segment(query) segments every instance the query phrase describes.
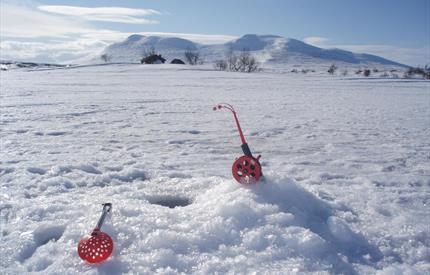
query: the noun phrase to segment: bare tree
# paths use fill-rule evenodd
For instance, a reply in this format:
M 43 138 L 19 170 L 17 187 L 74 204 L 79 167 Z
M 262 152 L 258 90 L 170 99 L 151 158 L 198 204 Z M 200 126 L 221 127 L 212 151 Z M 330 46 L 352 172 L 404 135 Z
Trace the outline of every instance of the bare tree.
M 388 78 L 389 76 L 390 75 L 386 72 L 385 72 L 379 76 L 383 78 Z
M 365 69 L 363 73 L 363 74 L 365 77 L 369 77 L 371 73 L 371 70 L 369 69 Z
M 337 66 L 334 64 L 332 64 L 328 70 L 327 72 L 332 75 L 334 74 L 337 69 Z
M 224 60 L 216 60 L 214 66 L 216 70 L 224 71 L 227 70 L 228 66 L 227 62 Z
M 238 61 L 238 57 L 235 54 L 232 48 L 230 48 L 228 52 L 226 54 L 226 60 L 228 67 L 229 70 L 232 71 L 238 71 L 237 65 Z
M 142 56 L 143 58 L 148 57 L 154 55 L 158 54 L 157 53 L 154 46 L 149 47 L 151 48 L 144 48 L 142 54 Z
M 248 72 L 248 73 L 253 72 L 259 69 L 259 64 L 254 56 L 250 53 L 248 49 L 243 49 L 239 55 L 238 57 L 233 51 L 229 51 L 227 54 L 226 58 L 226 62 L 229 70 L 231 71 Z
M 187 62 L 191 65 L 195 65 L 203 63 L 202 62 L 202 58 L 201 60 L 200 54 L 198 50 L 195 50 L 188 48 L 184 53 L 185 58 Z
M 245 72 L 252 72 L 258 69 L 258 65 L 256 60 L 250 53 L 248 49 L 243 49 L 238 58 L 238 62 L 237 68 L 238 66 L 238 71 Z
M 256 71 L 260 69 L 259 64 L 256 58 L 251 54 L 249 50 L 245 49 L 242 50 L 239 55 L 236 55 L 232 48 L 226 52 L 224 60 L 217 60 L 214 65 L 215 68 L 219 70 L 227 70 L 237 72 L 248 72 L 248 73 Z
M 106 54 L 102 54 L 100 57 L 103 61 L 107 63 L 108 62 L 111 60 L 111 56 L 109 56 L 109 55 L 105 53 Z
M 417 67 L 409 67 L 407 71 L 403 74 L 406 75 L 403 77 L 408 78 L 415 76 L 415 75 L 419 75 L 426 79 L 430 79 L 430 69 L 427 65 L 423 68 Z

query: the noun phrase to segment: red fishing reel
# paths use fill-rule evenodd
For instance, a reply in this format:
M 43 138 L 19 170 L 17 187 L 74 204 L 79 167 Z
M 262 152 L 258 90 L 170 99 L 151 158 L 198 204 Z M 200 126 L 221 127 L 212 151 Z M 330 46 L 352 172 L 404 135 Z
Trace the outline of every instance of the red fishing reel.
M 241 184 L 253 184 L 259 181 L 259 180 L 262 175 L 261 166 L 258 159 L 244 155 L 240 157 L 233 163 L 232 170 L 233 177 Z
M 233 114 L 238 129 L 242 144 L 241 147 L 244 155 L 236 159 L 232 167 L 232 173 L 235 180 L 241 184 L 250 185 L 254 184 L 258 182 L 262 176 L 261 164 L 259 163 L 260 155 L 255 158 L 252 154 L 243 134 L 240 124 L 235 111 L 232 105 L 224 103 L 221 103 L 214 107 L 213 108 L 214 111 L 223 108 L 230 110 Z

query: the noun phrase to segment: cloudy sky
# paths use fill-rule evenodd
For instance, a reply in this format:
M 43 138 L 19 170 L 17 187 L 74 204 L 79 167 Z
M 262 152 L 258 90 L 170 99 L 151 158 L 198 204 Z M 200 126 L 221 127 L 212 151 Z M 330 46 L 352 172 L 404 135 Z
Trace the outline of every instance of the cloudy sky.
M 31 1 L 17 0 L 0 0 L 0 51 L 2 59 L 66 63 L 71 61 L 82 60 L 98 55 L 106 45 L 121 40 L 134 33 L 177 36 L 203 43 L 222 43 L 248 33 L 273 34 L 299 39 L 319 47 L 330 48 L 336 47 L 357 52 L 376 54 L 409 65 L 424 65 L 430 63 L 430 0 L 394 1 L 390 0 L 262 0 L 165 0 L 129 1 L 125 0 L 99 1 L 70 1 L 48 0 Z

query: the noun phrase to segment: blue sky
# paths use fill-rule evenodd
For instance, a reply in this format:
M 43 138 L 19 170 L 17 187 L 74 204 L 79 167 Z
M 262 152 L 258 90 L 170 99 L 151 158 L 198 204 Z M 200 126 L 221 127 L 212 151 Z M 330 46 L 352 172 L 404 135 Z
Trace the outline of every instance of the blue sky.
M 1 50 L 3 56 L 16 55 L 22 58 L 52 61 L 74 57 L 74 53 L 78 50 L 88 53 L 102 49 L 105 45 L 124 38 L 132 33 L 177 33 L 181 36 L 203 43 L 220 43 L 248 33 L 273 34 L 299 39 L 317 46 L 328 48 L 336 47 L 359 52 L 372 53 L 411 65 L 422 65 L 430 63 L 430 0 L 420 0 L 399 1 L 393 0 L 224 0 L 159 0 L 137 1 L 60 1 L 56 0 L 18 1 L 1 0 Z

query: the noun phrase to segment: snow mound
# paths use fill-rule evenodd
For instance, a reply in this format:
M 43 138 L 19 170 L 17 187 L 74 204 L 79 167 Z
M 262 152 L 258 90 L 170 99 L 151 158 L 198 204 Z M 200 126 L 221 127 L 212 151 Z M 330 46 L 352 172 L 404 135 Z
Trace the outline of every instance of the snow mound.
M 12 231 L 1 240 L 8 247 L 2 251 L 3 265 L 7 274 L 17 270 L 25 271 L 66 272 L 73 270 L 85 274 L 97 270 L 102 273 L 117 272 L 148 273 L 182 272 L 189 273 L 198 268 L 201 273 L 224 273 L 228 271 L 236 273 L 265 272 L 271 269 L 302 272 L 321 270 L 333 273 L 350 273 L 354 271 L 352 263 L 373 263 L 380 260 L 381 254 L 378 248 L 368 242 L 362 234 L 353 231 L 345 221 L 335 216 L 335 208 L 299 186 L 291 179 L 268 176 L 263 183 L 247 189 L 232 181 L 214 177 L 175 180 L 166 178 L 153 179 L 141 184 L 124 187 L 118 186 L 107 186 L 105 191 L 114 205 L 113 214 L 102 229 L 111 235 L 116 245 L 113 255 L 104 265 L 90 267 L 80 261 L 75 252 L 79 239 L 90 231 L 98 214 L 93 201 L 101 202 L 79 192 L 68 195 L 86 198 L 80 203 L 70 205 L 62 198 L 63 190 L 58 190 L 55 201 L 58 207 L 28 205 L 20 210 L 18 216 L 27 216 L 31 222 L 26 225 L 25 232 Z M 59 221 L 53 214 L 67 210 Z M 13 221 L 8 228 L 19 226 L 19 221 Z M 198 183 L 203 183 L 204 189 L 198 188 Z M 197 187 L 199 192 L 192 191 Z M 347 262 L 341 257 L 347 257 Z

